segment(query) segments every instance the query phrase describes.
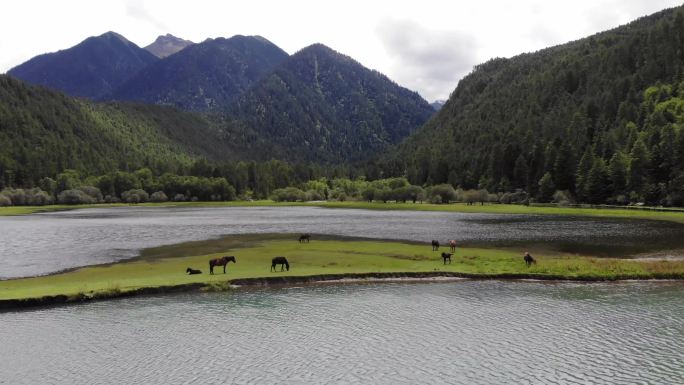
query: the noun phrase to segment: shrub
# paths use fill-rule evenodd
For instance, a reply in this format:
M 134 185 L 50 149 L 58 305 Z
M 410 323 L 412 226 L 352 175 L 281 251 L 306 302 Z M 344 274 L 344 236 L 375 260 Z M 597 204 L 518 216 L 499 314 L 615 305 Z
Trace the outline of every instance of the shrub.
M 95 203 L 95 199 L 89 195 L 80 190 L 74 189 L 69 190 L 64 190 L 58 195 L 57 199 L 60 204 L 67 204 L 71 205 L 80 204 L 90 204 Z
M 271 195 L 271 199 L 278 202 L 287 201 L 293 202 L 300 201 L 304 201 L 306 194 L 301 190 L 297 188 L 293 187 L 288 187 L 284 188 L 280 188 L 273 191 Z
M 447 203 L 457 200 L 457 195 L 455 190 L 452 185 L 448 184 L 440 184 L 432 187 L 428 189 L 428 195 L 430 198 L 430 202 L 436 203 L 435 195 L 441 197 L 441 203 Z
M 176 194 L 173 199 L 174 202 L 179 202 L 186 201 L 186 198 L 184 194 L 182 194 L 178 193 L 180 194 Z
M 25 190 L 23 189 L 5 188 L 7 189 L 2 190 L 1 194 L 5 195 L 10 200 L 12 205 L 16 206 L 28 204 L 28 198 Z
M 319 201 L 324 200 L 324 197 L 322 193 L 318 190 L 307 190 L 305 194 L 305 200 L 310 201 Z
M 103 200 L 107 203 L 120 203 L 121 201 L 118 197 L 111 195 L 106 195 Z
M 49 205 L 54 203 L 54 198 L 46 192 L 39 189 L 29 197 L 29 204 L 31 205 L 38 206 Z
M 4 194 L 0 194 L 0 207 L 11 206 L 12 204 L 11 200 L 5 195 Z
M 439 195 L 433 195 L 429 197 L 429 202 L 434 204 L 438 204 L 442 203 L 442 197 Z
M 168 198 L 166 194 L 162 191 L 157 191 L 153 193 L 152 193 L 150 197 L 150 201 L 153 202 L 159 203 L 168 201 Z
M 82 186 L 77 189 L 79 190 L 90 196 L 97 202 L 102 202 L 103 200 L 103 196 L 99 188 L 92 186 Z
M 571 193 L 569 191 L 565 190 L 561 191 L 560 189 L 553 194 L 553 198 L 552 202 L 564 206 L 575 203 Z
M 141 189 L 131 189 L 123 192 L 121 197 L 124 202 L 129 203 L 143 203 L 148 201 L 149 197 L 148 193 Z
M 528 195 L 525 191 L 521 190 L 517 190 L 516 192 L 508 193 L 503 194 L 499 200 L 500 203 L 507 204 L 522 204 L 529 199 Z

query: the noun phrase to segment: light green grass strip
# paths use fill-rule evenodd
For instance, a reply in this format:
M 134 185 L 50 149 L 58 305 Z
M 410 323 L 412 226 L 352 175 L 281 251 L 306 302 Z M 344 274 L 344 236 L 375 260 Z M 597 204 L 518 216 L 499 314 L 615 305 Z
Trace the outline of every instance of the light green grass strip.
M 0 299 L 19 299 L 58 295 L 96 294 L 117 291 L 127 291 L 145 287 L 171 286 L 192 283 L 220 284 L 232 279 L 267 277 L 277 275 L 302 276 L 333 274 L 395 272 L 428 272 L 441 271 L 486 274 L 531 274 L 591 278 L 608 278 L 627 275 L 645 279 L 665 274 L 684 278 L 684 261 L 641 261 L 591 258 L 566 255 L 548 256 L 535 255 L 539 262 L 528 269 L 523 262 L 520 253 L 506 250 L 467 248 L 458 248 L 451 265 L 443 265 L 439 252 L 432 252 L 430 245 L 424 245 L 366 240 L 313 240 L 308 244 L 299 244 L 293 236 L 258 236 L 250 235 L 162 247 L 145 251 L 140 259 L 104 266 L 87 267 L 64 273 L 41 277 L 0 281 Z M 226 274 L 208 274 L 208 259 L 228 254 L 237 256 L 237 264 L 230 263 Z M 291 264 L 290 272 L 269 272 L 271 258 L 277 255 L 287 256 Z M 187 267 L 201 269 L 204 274 L 189 276 L 184 274 Z

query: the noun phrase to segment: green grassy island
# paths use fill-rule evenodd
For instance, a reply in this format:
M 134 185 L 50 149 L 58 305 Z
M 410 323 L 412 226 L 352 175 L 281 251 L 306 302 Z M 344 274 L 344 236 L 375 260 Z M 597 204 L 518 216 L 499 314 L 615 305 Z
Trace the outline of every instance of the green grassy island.
M 99 298 L 108 298 L 146 293 L 189 290 L 224 290 L 236 285 L 284 284 L 345 279 L 458 277 L 474 278 L 572 280 L 593 281 L 635 279 L 684 279 L 684 261 L 655 261 L 597 258 L 564 254 L 536 255 L 537 264 L 527 268 L 519 251 L 483 248 L 457 248 L 451 264 L 444 265 L 440 255 L 448 246 L 432 252 L 430 245 L 404 242 L 346 238 L 315 235 L 310 243 L 298 243 L 296 235 L 289 234 L 229 236 L 219 239 L 165 246 L 144 250 L 138 258 L 113 264 L 85 267 L 47 276 L 0 281 L 0 308 L 14 308 L 34 305 L 80 301 Z M 225 276 L 219 267 L 214 275 L 209 275 L 208 260 L 225 255 L 235 255 L 237 264 L 229 263 Z M 269 272 L 271 258 L 278 255 L 286 256 L 291 264 L 290 271 Z M 186 267 L 203 270 L 201 275 L 185 275 Z

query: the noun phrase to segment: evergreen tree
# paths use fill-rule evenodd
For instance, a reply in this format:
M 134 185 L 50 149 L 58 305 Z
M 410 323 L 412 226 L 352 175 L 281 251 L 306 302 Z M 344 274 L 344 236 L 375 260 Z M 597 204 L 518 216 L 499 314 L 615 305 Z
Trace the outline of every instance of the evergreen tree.
M 556 191 L 556 187 L 553 181 L 553 178 L 551 174 L 547 172 L 544 175 L 538 183 L 539 187 L 538 200 L 541 202 L 549 202 L 553 199 L 553 195 Z
M 521 153 L 515 161 L 514 170 L 514 179 L 513 183 L 516 188 L 527 189 L 529 172 L 529 169 L 527 161 Z
M 636 141 L 630 153 L 629 182 L 629 189 L 640 194 L 644 184 L 647 183 L 647 171 L 649 163 L 649 156 L 648 151 L 644 142 L 640 137 Z
M 576 176 L 576 190 L 577 198 L 581 201 L 585 201 L 588 195 L 586 183 L 587 178 L 592 167 L 594 163 L 595 158 L 592 147 L 587 147 L 579 163 Z
M 607 168 L 604 160 L 600 158 L 596 158 L 593 163 L 592 167 L 589 172 L 586 179 L 586 185 L 587 201 L 591 203 L 604 203 L 609 196 L 609 191 L 610 181 Z
M 626 194 L 628 169 L 627 157 L 622 152 L 616 152 L 610 160 L 608 173 L 611 185 L 611 191 L 613 195 Z

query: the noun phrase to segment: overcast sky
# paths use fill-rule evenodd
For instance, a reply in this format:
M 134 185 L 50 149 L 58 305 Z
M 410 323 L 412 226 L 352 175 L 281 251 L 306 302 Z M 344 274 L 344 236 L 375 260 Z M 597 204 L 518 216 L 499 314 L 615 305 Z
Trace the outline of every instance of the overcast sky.
M 564 1 L 542 0 L 483 0 L 475 1 L 393 0 L 389 1 L 355 0 L 241 0 L 237 1 L 115 0 L 100 1 L 86 0 L 3 0 L 1 7 L 3 15 L 0 25 L 0 74 L 36 55 L 70 47 L 91 36 L 110 31 L 118 32 L 141 47 L 150 44 L 158 35 L 167 33 L 198 42 L 210 37 L 228 37 L 238 34 L 263 36 L 290 53 L 316 42 L 322 43 L 357 60 L 366 66 L 382 72 L 401 85 L 417 91 L 427 100 L 446 99 L 462 77 L 471 71 L 473 66 L 494 57 L 508 57 L 573 40 L 626 23 L 636 18 L 681 4 L 673 0 L 584 0 Z

